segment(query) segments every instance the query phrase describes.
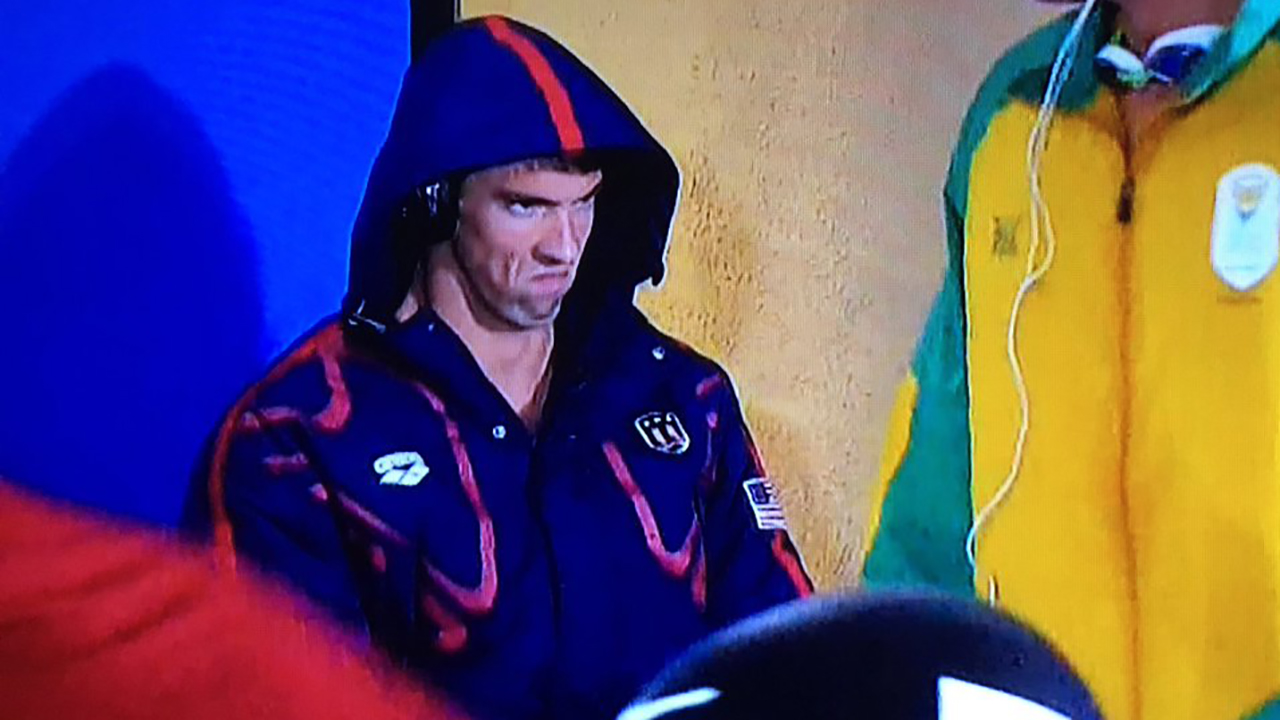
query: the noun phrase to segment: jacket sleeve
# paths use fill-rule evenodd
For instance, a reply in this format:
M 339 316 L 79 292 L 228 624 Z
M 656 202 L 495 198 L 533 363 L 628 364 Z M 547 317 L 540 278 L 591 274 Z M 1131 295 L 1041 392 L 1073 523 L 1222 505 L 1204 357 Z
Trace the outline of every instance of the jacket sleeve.
M 873 508 L 863 546 L 869 548 L 862 576 L 868 586 L 922 585 L 962 595 L 973 594 L 972 573 L 964 548 L 972 517 L 964 297 L 959 256 L 955 253 L 916 350 L 910 372 L 902 385 L 893 415 Z M 961 247 L 963 220 L 951 202 L 947 202 L 947 222 L 952 248 Z
M 232 566 L 241 559 L 280 577 L 347 625 L 365 625 L 358 585 L 331 504 L 326 501 L 325 484 L 313 468 L 293 432 L 285 428 L 269 427 L 252 412 L 232 412 L 219 432 L 195 484 L 206 492 L 192 504 L 205 510 L 193 514 L 212 535 L 221 561 Z
M 736 398 L 726 378 L 714 430 L 718 436 L 719 456 L 710 479 L 711 489 L 704 502 L 704 548 L 707 572 L 707 614 L 716 625 L 725 625 L 762 610 L 812 593 L 813 587 L 798 551 L 790 537 L 777 493 L 766 473 Z

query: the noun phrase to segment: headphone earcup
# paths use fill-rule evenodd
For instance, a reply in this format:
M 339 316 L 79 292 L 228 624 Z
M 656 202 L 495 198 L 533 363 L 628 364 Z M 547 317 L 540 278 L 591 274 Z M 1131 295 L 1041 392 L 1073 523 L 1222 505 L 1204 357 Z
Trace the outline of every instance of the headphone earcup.
M 459 218 L 459 209 L 454 184 L 448 181 L 441 181 L 419 187 L 407 197 L 401 213 L 403 222 L 400 232 L 406 242 L 416 245 L 422 248 L 452 239 L 457 230 Z
M 395 294 L 401 298 L 412 287 L 419 266 L 431 246 L 451 240 L 458 230 L 458 206 L 452 182 L 442 181 L 418 188 L 406 197 L 398 219 L 391 231 L 390 249 L 393 259 L 392 277 L 388 279 L 396 290 Z
M 381 334 L 394 319 L 395 315 L 414 283 L 421 262 L 432 245 L 451 240 L 457 231 L 459 219 L 458 200 L 454 181 L 444 180 L 417 188 L 405 197 L 397 214 L 393 211 L 386 230 L 386 249 L 377 253 L 378 289 L 355 297 L 349 295 L 345 309 L 349 325 L 369 327 Z

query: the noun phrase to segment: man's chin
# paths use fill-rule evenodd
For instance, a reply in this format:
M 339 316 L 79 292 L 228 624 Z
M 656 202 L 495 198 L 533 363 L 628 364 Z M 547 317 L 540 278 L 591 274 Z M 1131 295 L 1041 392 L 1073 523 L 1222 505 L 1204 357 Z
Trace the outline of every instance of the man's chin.
M 547 305 L 530 306 L 524 305 L 511 308 L 503 315 L 505 320 L 517 329 L 534 329 L 547 327 L 553 324 L 560 312 L 562 301 L 558 299 L 553 304 Z

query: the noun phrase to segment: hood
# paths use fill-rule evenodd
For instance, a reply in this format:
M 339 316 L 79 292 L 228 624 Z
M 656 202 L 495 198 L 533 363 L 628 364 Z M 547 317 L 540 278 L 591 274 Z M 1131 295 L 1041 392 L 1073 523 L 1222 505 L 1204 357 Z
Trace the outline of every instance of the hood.
M 586 155 L 604 171 L 594 227 L 567 305 L 599 304 L 602 295 L 633 294 L 638 283 L 661 280 L 666 247 L 679 193 L 679 172 L 671 157 L 605 82 L 560 44 L 542 32 L 505 17 L 491 16 L 464 21 L 433 40 L 406 72 L 388 136 L 372 168 L 363 201 L 353 229 L 348 290 L 343 311 L 388 324 L 411 286 L 415 269 L 426 248 L 422 239 L 398 238 L 395 229 L 405 200 L 417 187 L 443 180 L 455 180 L 475 171 L 532 158 Z

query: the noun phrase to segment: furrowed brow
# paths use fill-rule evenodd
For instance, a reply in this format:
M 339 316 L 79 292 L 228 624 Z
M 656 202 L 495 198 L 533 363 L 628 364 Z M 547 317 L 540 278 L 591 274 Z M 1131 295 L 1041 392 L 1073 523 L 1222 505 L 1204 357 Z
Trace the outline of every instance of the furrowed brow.
M 562 204 L 555 199 L 508 190 L 501 190 L 499 194 L 500 199 L 506 203 L 523 205 L 533 207 L 552 207 Z M 582 203 L 590 200 L 597 196 L 600 191 L 602 183 L 598 181 L 594 186 L 581 196 L 565 202 L 564 204 Z
M 596 182 L 594 186 L 583 195 L 576 200 L 576 202 L 586 202 L 596 197 L 599 193 L 603 184 L 603 180 Z
M 499 196 L 502 201 L 509 204 L 517 204 L 534 207 L 550 207 L 557 204 L 553 199 L 511 191 L 500 191 Z

